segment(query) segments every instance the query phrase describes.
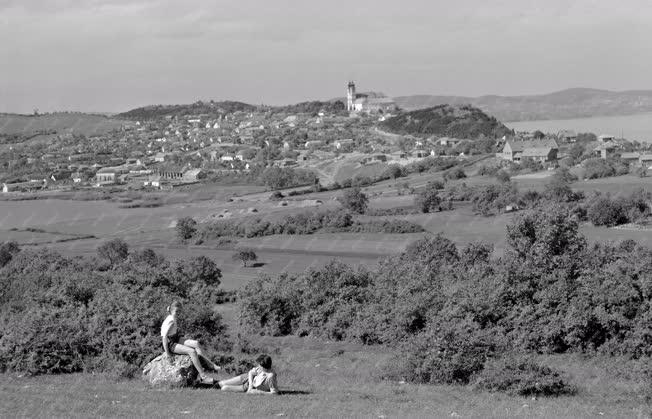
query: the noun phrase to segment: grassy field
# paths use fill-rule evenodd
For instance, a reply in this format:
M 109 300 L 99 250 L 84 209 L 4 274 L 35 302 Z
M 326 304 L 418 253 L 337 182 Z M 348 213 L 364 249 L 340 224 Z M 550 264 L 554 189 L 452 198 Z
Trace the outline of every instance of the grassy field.
M 138 380 L 122 380 L 100 375 L 81 374 L 57 376 L 23 377 L 6 374 L 0 379 L 0 417 L 98 417 L 117 416 L 140 417 L 235 417 L 367 417 L 371 418 L 410 417 L 509 417 L 582 418 L 586 417 L 635 418 L 649 417 L 651 410 L 645 399 L 646 389 L 623 368 L 611 368 L 606 361 L 586 361 L 576 356 L 541 356 L 540 362 L 565 370 L 579 389 L 579 393 L 572 397 L 534 399 L 475 391 L 471 387 L 414 385 L 382 379 L 383 370 L 392 355 L 387 349 L 288 337 L 259 339 L 257 343 L 273 355 L 282 394 L 275 397 L 225 393 L 212 389 L 154 389 Z M 222 373 L 215 378 L 227 377 Z

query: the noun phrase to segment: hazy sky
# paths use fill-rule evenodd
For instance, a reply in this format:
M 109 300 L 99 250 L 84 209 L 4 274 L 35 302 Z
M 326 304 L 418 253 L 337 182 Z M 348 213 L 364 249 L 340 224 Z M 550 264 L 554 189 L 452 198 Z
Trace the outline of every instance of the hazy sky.
M 30 112 L 37 107 L 41 110 L 121 111 L 147 104 L 193 102 L 197 100 L 240 100 L 252 103 L 279 104 L 344 96 L 347 80 L 355 79 L 359 90 L 381 91 L 391 96 L 414 94 L 450 94 L 461 95 L 546 93 L 570 87 L 593 87 L 613 90 L 652 89 L 652 8 L 648 0 L 392 0 L 232 0 L 0 0 L 0 112 Z

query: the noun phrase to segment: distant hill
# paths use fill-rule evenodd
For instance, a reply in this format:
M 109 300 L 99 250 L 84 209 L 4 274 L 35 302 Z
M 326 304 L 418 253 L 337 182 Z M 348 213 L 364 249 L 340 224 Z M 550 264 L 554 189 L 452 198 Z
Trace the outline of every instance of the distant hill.
M 473 139 L 478 138 L 481 134 L 487 137 L 497 138 L 506 135 L 512 134 L 511 130 L 493 117 L 488 115 L 481 110 L 469 105 L 456 106 L 448 105 L 438 105 L 438 106 L 402 113 L 383 122 L 384 129 L 399 134 L 414 134 L 444 136 Z
M 136 120 L 144 120 L 160 118 L 168 116 L 175 116 L 182 117 L 186 115 L 194 115 L 205 114 L 214 115 L 237 112 L 237 111 L 250 112 L 257 110 L 257 106 L 241 102 L 234 101 L 206 102 L 199 101 L 192 104 L 168 105 L 151 105 L 130 110 L 126 112 L 115 115 L 116 118 Z
M 327 102 L 317 101 L 311 101 L 307 102 L 303 102 L 291 105 L 270 107 L 273 113 L 307 113 L 312 114 L 317 113 L 323 110 L 328 113 L 336 113 L 346 111 L 346 107 L 343 101 L 331 101 Z
M 32 136 L 37 133 L 60 134 L 71 133 L 89 136 L 96 135 L 100 135 L 122 127 L 126 121 L 97 114 L 90 114 L 74 112 L 62 112 L 49 114 L 35 115 L 0 114 L 0 135 L 11 135 Z
M 500 96 L 492 95 L 477 97 L 446 96 L 419 95 L 395 97 L 396 104 L 403 109 L 408 110 L 421 109 L 443 104 L 470 104 L 497 118 L 502 121 L 514 121 L 575 118 L 598 116 L 626 115 L 647 112 L 652 112 L 652 90 L 637 90 L 617 92 L 603 90 L 583 88 L 574 88 L 543 95 L 517 96 Z

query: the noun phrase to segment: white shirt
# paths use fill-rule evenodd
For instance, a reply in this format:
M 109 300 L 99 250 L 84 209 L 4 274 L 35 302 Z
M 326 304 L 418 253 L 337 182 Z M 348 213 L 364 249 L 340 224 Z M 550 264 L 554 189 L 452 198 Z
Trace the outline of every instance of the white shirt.
M 161 335 L 162 337 L 169 336 L 173 336 L 177 334 L 177 325 L 176 321 L 172 315 L 168 315 L 164 321 L 163 322 L 161 328 Z

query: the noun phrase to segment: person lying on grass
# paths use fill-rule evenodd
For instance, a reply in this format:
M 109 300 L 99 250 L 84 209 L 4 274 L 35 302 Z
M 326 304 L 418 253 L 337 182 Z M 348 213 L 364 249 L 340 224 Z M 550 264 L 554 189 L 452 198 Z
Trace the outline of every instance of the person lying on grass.
M 245 392 L 249 394 L 262 394 L 277 395 L 278 391 L 276 373 L 272 368 L 272 360 L 270 356 L 263 354 L 256 359 L 258 365 L 246 373 L 227 380 L 220 381 L 219 385 L 222 391 L 241 392 Z
M 204 359 L 211 369 L 218 372 L 221 368 L 206 357 L 204 351 L 197 340 L 189 339 L 183 339 L 177 328 L 177 317 L 181 309 L 181 305 L 178 301 L 174 301 L 167 309 L 168 315 L 161 325 L 161 332 L 163 347 L 170 363 L 173 361 L 173 354 L 188 355 L 199 374 L 200 378 L 202 384 L 214 384 L 213 379 L 207 376 L 201 362 L 200 357 Z

